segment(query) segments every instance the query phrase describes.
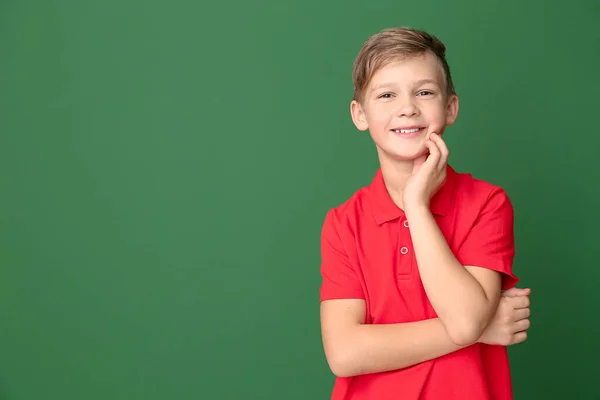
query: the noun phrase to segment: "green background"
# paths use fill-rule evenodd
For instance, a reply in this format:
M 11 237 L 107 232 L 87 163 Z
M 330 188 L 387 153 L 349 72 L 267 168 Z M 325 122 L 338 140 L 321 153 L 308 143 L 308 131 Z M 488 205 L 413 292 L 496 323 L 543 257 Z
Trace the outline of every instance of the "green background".
M 328 399 L 333 381 L 321 348 L 318 313 L 319 235 L 325 212 L 371 180 L 378 162 L 369 135 L 356 130 L 350 121 L 351 65 L 362 43 L 372 34 L 389 26 L 408 25 L 429 30 L 444 40 L 462 106 L 458 122 L 446 132 L 453 167 L 505 187 L 515 206 L 517 247 L 515 271 L 523 279 L 519 287 L 532 287 L 532 325 L 528 342 L 510 348 L 516 399 L 599 399 L 597 356 L 599 352 L 597 232 L 600 210 L 597 205 L 599 80 L 600 6 L 598 2 L 494 1 L 250 1 L 25 1 L 0 1 L 0 206 L 0 399 L 148 399 Z

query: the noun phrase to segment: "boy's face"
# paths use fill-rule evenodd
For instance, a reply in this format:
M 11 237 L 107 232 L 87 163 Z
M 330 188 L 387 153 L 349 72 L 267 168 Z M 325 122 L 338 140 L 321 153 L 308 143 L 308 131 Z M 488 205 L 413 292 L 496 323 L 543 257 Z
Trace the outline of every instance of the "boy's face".
M 439 61 L 433 54 L 428 52 L 423 55 L 388 64 L 375 73 L 366 89 L 361 103 L 353 101 L 350 107 L 353 121 L 358 129 L 363 131 L 368 129 L 381 157 L 399 161 L 412 161 L 423 155 L 427 151 L 424 142 L 432 132 L 441 135 L 447 125 L 453 124 L 458 114 L 458 98 L 455 96 L 447 97 L 443 70 Z

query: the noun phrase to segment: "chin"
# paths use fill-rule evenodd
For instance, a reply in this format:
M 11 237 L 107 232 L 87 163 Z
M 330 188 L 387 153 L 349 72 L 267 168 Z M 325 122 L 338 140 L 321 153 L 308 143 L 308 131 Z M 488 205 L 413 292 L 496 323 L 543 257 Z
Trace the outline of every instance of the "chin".
M 396 162 L 412 162 L 427 153 L 425 151 L 417 152 L 408 152 L 404 151 L 400 152 L 395 152 L 383 151 L 381 155 L 390 160 Z
M 415 161 L 424 155 L 424 153 L 420 153 L 422 154 L 414 154 L 408 155 L 402 154 L 404 155 L 398 155 L 393 158 L 397 161 L 408 162 L 413 162 Z
M 410 149 L 406 148 L 394 150 L 386 153 L 389 155 L 395 160 L 400 161 L 413 161 L 427 154 L 428 154 L 429 150 L 424 145 L 420 145 L 418 148 Z

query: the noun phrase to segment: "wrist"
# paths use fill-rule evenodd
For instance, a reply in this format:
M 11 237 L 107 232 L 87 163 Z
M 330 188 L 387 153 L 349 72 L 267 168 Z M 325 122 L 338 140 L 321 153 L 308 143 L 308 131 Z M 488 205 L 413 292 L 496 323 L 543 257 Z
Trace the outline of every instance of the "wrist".
M 422 217 L 431 214 L 428 204 L 423 202 L 420 203 L 417 202 L 413 203 L 405 203 L 405 214 L 409 220 Z

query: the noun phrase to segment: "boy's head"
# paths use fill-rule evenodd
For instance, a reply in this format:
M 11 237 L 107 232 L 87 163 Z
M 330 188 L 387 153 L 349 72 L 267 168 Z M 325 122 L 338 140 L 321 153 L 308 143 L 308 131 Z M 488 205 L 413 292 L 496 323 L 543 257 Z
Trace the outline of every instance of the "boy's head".
M 435 132 L 441 135 L 447 125 L 453 124 L 458 114 L 458 101 L 445 55 L 445 45 L 435 37 L 425 32 L 410 28 L 402 27 L 387 29 L 369 38 L 360 51 L 353 65 L 354 96 L 351 105 L 351 110 L 353 121 L 359 130 L 369 130 L 381 156 L 398 160 L 413 160 L 422 155 L 426 150 L 424 143 L 430 133 Z

